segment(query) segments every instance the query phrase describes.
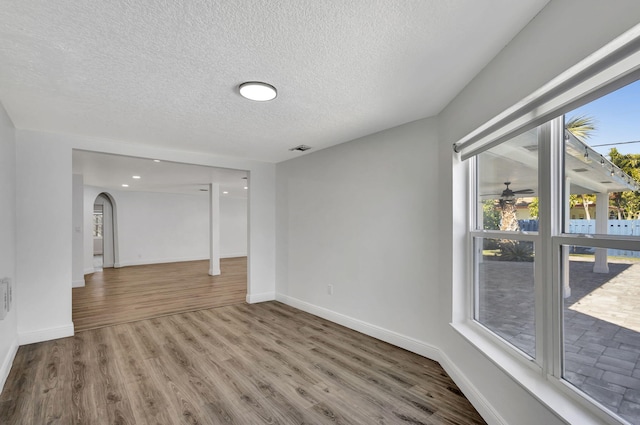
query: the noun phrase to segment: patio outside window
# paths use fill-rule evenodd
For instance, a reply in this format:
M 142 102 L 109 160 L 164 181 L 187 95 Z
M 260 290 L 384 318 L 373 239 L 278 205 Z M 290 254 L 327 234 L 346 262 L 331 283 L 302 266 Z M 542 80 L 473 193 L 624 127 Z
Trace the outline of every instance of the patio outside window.
M 476 224 L 475 251 L 474 319 L 531 358 L 536 358 L 534 256 L 538 222 L 533 219 L 529 206 L 538 189 L 538 129 L 533 129 L 482 153 L 477 158 L 477 215 Z M 505 233 L 518 233 L 518 240 Z

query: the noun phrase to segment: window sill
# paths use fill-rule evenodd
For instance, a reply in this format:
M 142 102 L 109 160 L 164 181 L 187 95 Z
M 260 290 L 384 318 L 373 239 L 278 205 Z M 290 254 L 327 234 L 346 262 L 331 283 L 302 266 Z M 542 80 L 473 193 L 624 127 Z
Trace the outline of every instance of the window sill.
M 476 324 L 464 322 L 450 324 L 460 335 L 487 357 L 487 358 L 519 385 L 528 392 L 537 400 L 558 416 L 562 420 L 572 424 L 591 425 L 602 424 L 603 420 L 611 424 L 624 423 L 585 400 L 581 402 L 577 401 L 581 397 L 567 384 L 551 376 L 547 377 L 541 372 L 526 363 L 534 363 L 524 357 L 520 358 L 506 350 L 481 332 Z

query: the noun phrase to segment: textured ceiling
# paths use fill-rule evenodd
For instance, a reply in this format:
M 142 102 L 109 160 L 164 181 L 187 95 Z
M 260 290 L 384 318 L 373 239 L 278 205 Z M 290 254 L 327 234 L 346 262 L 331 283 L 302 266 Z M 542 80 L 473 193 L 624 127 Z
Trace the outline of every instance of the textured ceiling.
M 66 0 L 3 0 L 0 4 L 0 98 L 17 128 L 74 134 L 275 162 L 303 155 L 288 148 L 305 143 L 317 150 L 420 118 L 437 114 L 549 0 L 363 0 L 359 1 L 317 0 L 278 1 L 130 0 L 90 1 Z M 247 80 L 263 80 L 278 87 L 278 97 L 272 102 L 251 102 L 240 97 L 236 86 Z

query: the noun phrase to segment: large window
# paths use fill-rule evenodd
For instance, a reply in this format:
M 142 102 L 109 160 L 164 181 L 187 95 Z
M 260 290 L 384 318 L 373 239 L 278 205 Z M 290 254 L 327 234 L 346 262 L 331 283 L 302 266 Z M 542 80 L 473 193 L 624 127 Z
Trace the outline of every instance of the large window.
M 640 423 L 640 141 L 640 114 L 640 82 L 635 82 L 566 114 L 550 120 L 533 129 L 514 135 L 474 156 L 471 161 L 473 202 L 470 215 L 472 258 L 472 321 L 508 351 L 534 367 L 587 406 L 598 406 L 594 411 L 606 421 Z

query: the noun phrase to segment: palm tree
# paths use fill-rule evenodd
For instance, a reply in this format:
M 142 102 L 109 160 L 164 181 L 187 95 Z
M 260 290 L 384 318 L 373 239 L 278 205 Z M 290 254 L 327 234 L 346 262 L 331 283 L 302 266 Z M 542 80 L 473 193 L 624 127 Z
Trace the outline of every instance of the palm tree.
M 582 141 L 584 141 L 591 137 L 592 133 L 596 131 L 596 122 L 594 117 L 586 115 L 580 115 L 569 118 L 565 123 L 565 128 L 570 132 L 577 138 Z

